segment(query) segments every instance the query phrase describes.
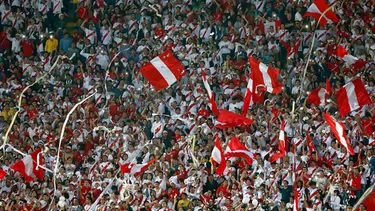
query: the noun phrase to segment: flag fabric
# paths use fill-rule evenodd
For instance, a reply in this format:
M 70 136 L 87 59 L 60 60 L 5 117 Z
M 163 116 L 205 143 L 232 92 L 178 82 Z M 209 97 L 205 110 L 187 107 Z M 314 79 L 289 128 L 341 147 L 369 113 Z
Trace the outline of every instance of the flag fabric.
M 322 88 L 318 88 L 313 90 L 308 94 L 308 96 L 306 100 L 307 103 L 312 104 L 323 106 L 327 105 L 326 104 L 326 99 L 328 95 L 328 93 L 326 89 Z
M 246 162 L 247 164 L 252 165 L 253 159 L 252 160 L 252 155 L 248 149 L 236 138 L 238 137 L 233 137 L 229 143 L 224 153 L 224 154 L 226 158 L 239 157 L 243 158 Z
M 260 85 L 264 86 L 268 92 L 273 93 L 280 93 L 282 90 L 282 86 L 281 82 L 279 82 L 278 78 L 279 74 L 279 70 L 266 66 L 265 64 L 258 61 L 251 57 L 249 57 L 249 60 L 251 68 L 253 81 L 253 82 L 256 88 Z
M 216 136 L 215 146 L 212 152 L 211 157 L 211 161 L 215 161 L 214 162 L 219 165 L 218 166 L 215 173 L 218 175 L 222 175 L 226 168 L 226 163 L 224 153 L 222 148 L 221 145 L 219 137 Z
M 41 150 L 39 149 L 26 156 L 21 160 L 12 165 L 10 168 L 15 171 L 20 173 L 25 179 L 25 181 L 29 182 L 33 182 L 35 177 L 42 180 L 44 176 L 44 171 L 41 167 L 37 167 L 37 161 L 38 159 L 41 166 L 42 164 L 42 159 Z
M 221 129 L 228 128 L 233 128 L 239 126 L 244 126 L 251 125 L 253 122 L 254 121 L 250 119 L 237 114 L 226 110 L 220 110 L 219 115 L 215 123 L 215 125 L 216 127 Z
M 371 207 L 375 207 L 375 184 L 373 184 L 365 191 L 361 197 L 353 207 L 352 211 L 353 210 L 356 210 L 359 206 L 359 205 L 363 204 L 367 209 L 368 210 L 370 210 Z
M 208 95 L 210 104 L 211 104 L 211 110 L 214 114 L 218 116 L 219 114 L 219 113 L 216 102 L 215 101 L 215 97 L 213 92 L 212 91 L 208 82 L 205 74 L 203 70 L 202 73 L 202 77 L 203 83 Z
M 331 87 L 329 79 L 326 79 L 326 88 L 325 88 L 328 93 L 331 94 L 332 94 L 332 87 Z
M 293 211 L 298 211 L 299 209 L 299 192 L 297 188 L 297 187 L 292 188 L 294 189 L 294 200 L 293 207 Z
M 281 123 L 279 136 L 279 140 L 278 149 L 280 151 L 274 154 L 270 157 L 269 162 L 274 162 L 283 157 L 286 155 L 286 150 L 285 135 L 284 130 L 285 126 L 285 122 L 284 121 Z
M 339 143 L 347 149 L 347 153 L 348 152 L 352 155 L 354 155 L 355 154 L 351 146 L 350 145 L 345 133 L 344 126 L 341 122 L 336 122 L 333 118 L 333 117 L 326 113 L 323 113 L 323 115 L 325 119 L 335 136 Z
M 314 144 L 311 138 L 309 132 L 306 136 L 306 144 L 310 152 L 316 152 L 316 149 Z
M 340 114 L 340 116 L 344 117 L 350 112 L 360 108 L 365 105 L 367 104 L 371 104 L 372 102 L 368 93 L 361 79 L 359 78 L 358 78 L 346 84 L 336 92 L 336 96 L 338 109 Z
M 358 70 L 364 67 L 367 63 L 367 62 L 360 59 L 349 54 L 345 47 L 339 45 L 337 49 L 336 55 L 342 59 L 348 65 L 354 67 L 354 69 Z
M 183 65 L 179 60 L 175 58 L 169 49 L 158 56 L 154 58 L 140 69 L 140 71 L 143 75 L 150 83 L 154 87 L 156 91 L 169 87 L 184 76 L 186 72 Z
M 253 94 L 254 90 L 253 83 L 253 79 L 251 78 L 250 77 L 247 85 L 245 94 L 243 102 L 242 115 L 242 116 L 246 116 L 247 112 L 248 112 L 249 106 L 253 104 Z
M 7 173 L 1 168 L 0 169 L 0 181 L 5 177 Z
M 304 15 L 304 17 L 310 16 L 316 19 L 316 21 L 319 21 L 319 25 L 325 26 L 328 22 L 332 22 L 335 23 L 340 21 L 339 19 L 333 11 L 333 10 L 329 8 L 329 5 L 324 1 L 326 0 L 315 0 L 313 4 L 310 5 L 310 6 Z M 323 13 L 327 10 L 328 10 L 325 14 Z M 319 20 L 320 18 L 320 22 Z
M 149 162 L 142 164 L 130 164 L 132 163 L 120 164 L 119 162 L 121 172 L 124 174 L 127 173 L 133 175 L 135 177 L 136 177 L 141 174 L 153 163 L 158 159 L 156 158 L 154 159 L 149 161 Z

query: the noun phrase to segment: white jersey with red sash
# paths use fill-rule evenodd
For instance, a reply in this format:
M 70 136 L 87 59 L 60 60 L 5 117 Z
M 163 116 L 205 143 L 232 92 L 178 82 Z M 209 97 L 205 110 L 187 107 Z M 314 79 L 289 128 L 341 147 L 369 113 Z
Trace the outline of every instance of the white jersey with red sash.
M 11 20 L 12 12 L 11 10 L 4 10 L 1 14 L 1 23 L 4 25 L 12 24 Z
M 111 43 L 112 38 L 112 34 L 110 29 L 106 29 L 104 27 L 101 31 L 102 39 L 101 37 L 103 45 L 107 45 Z
M 93 44 L 95 43 L 95 39 L 97 35 L 96 36 L 96 31 L 88 29 L 89 28 L 85 28 L 85 34 L 87 38 L 88 40 L 89 38 L 90 43 Z
M 313 34 L 310 32 L 304 32 L 303 34 L 304 38 L 303 42 L 303 46 L 308 46 L 308 44 L 312 42 Z
M 52 0 L 53 4 L 53 14 L 58 15 L 56 14 L 61 14 L 61 11 L 63 7 L 63 3 L 62 0 Z
M 325 42 L 326 40 L 326 36 L 328 31 L 326 30 L 317 30 L 315 31 L 316 37 L 316 38 L 318 41 L 322 41 Z
M 105 171 L 113 168 L 113 167 L 112 163 L 107 161 L 107 162 L 100 163 L 100 167 L 99 165 L 100 169 L 100 173 L 104 173 Z

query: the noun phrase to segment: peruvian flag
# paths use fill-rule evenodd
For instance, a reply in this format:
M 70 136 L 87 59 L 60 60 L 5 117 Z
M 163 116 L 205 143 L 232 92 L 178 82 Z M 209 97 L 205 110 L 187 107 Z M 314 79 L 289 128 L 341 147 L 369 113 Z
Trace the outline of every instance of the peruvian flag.
M 361 79 L 359 78 L 358 78 L 346 84 L 336 92 L 336 96 L 338 108 L 340 113 L 340 116 L 344 117 L 350 112 L 360 108 L 365 105 L 367 104 L 371 104 L 372 102 L 368 93 Z
M 283 157 L 286 155 L 286 150 L 285 135 L 284 130 L 285 126 L 285 122 L 284 121 L 281 123 L 279 137 L 279 142 L 278 146 L 279 152 L 278 152 L 274 154 L 270 157 L 269 162 L 274 162 Z
M 304 15 L 304 17 L 310 16 L 316 19 L 316 21 L 319 21 L 319 25 L 325 25 L 329 22 L 333 22 L 335 23 L 340 21 L 339 19 L 333 11 L 325 1 L 326 0 L 317 0 L 312 4 L 310 6 Z M 326 12 L 325 14 L 323 13 Z
M 124 174 L 127 173 L 133 175 L 135 177 L 136 177 L 142 173 L 153 163 L 158 159 L 156 158 L 154 159 L 149 161 L 149 162 L 142 164 L 130 164 L 132 163 L 120 164 L 119 162 L 121 172 Z
M 351 146 L 350 145 L 345 133 L 344 126 L 341 122 L 336 122 L 333 118 L 333 117 L 326 113 L 323 113 L 323 115 L 326 121 L 330 127 L 336 138 L 342 146 L 344 146 L 351 155 L 353 155 L 355 154 Z
M 242 111 L 242 116 L 246 116 L 247 113 L 250 105 L 252 105 L 254 103 L 253 100 L 253 95 L 254 89 L 253 84 L 253 80 L 254 79 L 250 78 L 247 85 L 246 89 L 246 93 L 245 93 L 243 106 Z
M 206 76 L 203 70 L 202 73 L 202 77 L 203 83 L 208 95 L 210 104 L 211 104 L 211 110 L 214 114 L 218 116 L 219 114 L 219 113 L 216 102 L 215 103 L 215 98 L 214 94 L 211 89 L 209 84 L 208 83 Z
M 173 56 L 173 54 L 169 49 L 158 56 L 154 58 L 140 69 L 140 71 L 143 75 L 150 83 L 154 87 L 156 91 L 163 89 L 170 86 L 179 80 L 184 76 L 186 72 L 181 62 Z
M 226 163 L 224 154 L 223 150 L 221 146 L 220 139 L 216 136 L 215 146 L 213 150 L 210 158 L 212 162 L 214 162 L 219 165 L 217 168 L 215 173 L 218 175 L 222 175 L 226 168 Z
M 336 55 L 341 58 L 341 59 L 345 61 L 345 63 L 349 66 L 353 66 L 354 68 L 354 69 L 358 70 L 362 68 L 366 65 L 367 62 L 359 59 L 356 57 L 355 57 L 348 53 L 348 52 L 344 46 L 339 45 L 337 49 Z
M 44 171 L 41 167 L 37 167 L 38 159 L 41 166 L 42 164 L 42 158 L 41 151 L 42 150 L 38 149 L 25 157 L 21 160 L 12 165 L 10 168 L 17 172 L 19 172 L 25 179 L 25 181 L 29 182 L 33 182 L 35 177 L 42 180 L 44 176 Z
M 0 180 L 1 180 L 5 177 L 7 173 L 1 168 L 0 169 Z
M 252 160 L 252 155 L 248 149 L 235 137 L 233 137 L 229 143 L 224 153 L 226 158 L 239 157 L 243 158 L 246 162 L 247 164 L 252 165 L 253 159 Z
M 327 78 L 326 83 L 326 88 L 318 88 L 311 91 L 308 96 L 306 102 L 310 104 L 320 105 L 322 106 L 326 105 L 327 100 L 326 102 L 327 97 L 331 94 L 332 91 L 329 80 Z
M 220 110 L 220 113 L 215 123 L 215 126 L 220 129 L 229 128 L 233 128 L 239 126 L 244 126 L 251 125 L 253 122 L 254 121 L 250 119 L 237 114 L 226 110 Z
M 279 93 L 282 91 L 282 87 L 283 85 L 279 82 L 278 78 L 279 74 L 279 70 L 273 68 L 269 68 L 268 66 L 263 63 L 261 63 L 253 58 L 249 56 L 250 67 L 251 65 L 253 84 L 254 82 L 255 87 L 261 86 L 265 87 L 268 92 L 271 93 Z
M 299 210 L 298 206 L 299 202 L 299 192 L 297 188 L 296 187 L 292 188 L 295 190 L 293 192 L 294 196 L 293 211 L 297 211 Z

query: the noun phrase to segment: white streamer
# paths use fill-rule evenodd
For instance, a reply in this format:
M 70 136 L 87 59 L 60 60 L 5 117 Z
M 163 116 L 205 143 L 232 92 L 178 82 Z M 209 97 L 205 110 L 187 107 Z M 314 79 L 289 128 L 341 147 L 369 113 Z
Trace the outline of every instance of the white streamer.
M 56 175 L 59 164 L 60 155 L 61 145 L 65 130 L 66 125 L 68 122 L 70 115 L 75 111 L 77 107 L 86 101 L 97 93 L 97 90 L 95 90 L 92 94 L 88 96 L 73 106 L 73 107 L 69 112 L 66 117 L 60 134 L 59 143 L 57 153 L 57 155 L 55 167 L 53 173 L 53 179 L 54 189 L 54 193 L 56 193 Z M 55 198 L 51 199 L 54 200 L 54 199 Z

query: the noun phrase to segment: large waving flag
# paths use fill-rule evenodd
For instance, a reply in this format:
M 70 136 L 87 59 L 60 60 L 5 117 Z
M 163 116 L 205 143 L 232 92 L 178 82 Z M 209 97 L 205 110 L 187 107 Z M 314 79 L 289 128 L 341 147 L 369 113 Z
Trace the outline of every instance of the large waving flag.
M 326 113 L 323 113 L 323 115 L 326 121 L 330 127 L 336 138 L 342 146 L 344 146 L 351 155 L 353 155 L 355 154 L 346 136 L 345 130 L 344 129 L 344 125 L 340 122 L 336 122 L 333 118 L 333 117 Z
M 250 119 L 237 114 L 226 110 L 220 110 L 220 113 L 215 123 L 215 125 L 216 127 L 221 129 L 226 128 L 233 128 L 239 126 L 244 126 L 251 125 L 253 122 L 254 121 Z
M 319 106 L 324 106 L 326 105 L 328 96 L 330 95 L 332 91 L 329 80 L 327 78 L 326 83 L 326 88 L 318 88 L 311 91 L 308 95 L 306 102 L 310 104 L 321 105 Z
M 285 135 L 284 131 L 285 125 L 284 120 L 281 124 L 280 128 L 279 139 L 279 143 L 278 148 L 279 152 L 276 153 L 271 156 L 269 160 L 271 163 L 285 156 L 286 154 L 286 150 Z
M 211 157 L 211 161 L 215 161 L 214 162 L 219 165 L 218 166 L 215 173 L 218 175 L 222 175 L 226 168 L 226 163 L 224 154 L 223 150 L 221 146 L 220 140 L 216 135 L 215 146 L 212 152 Z
M 367 62 L 360 59 L 349 54 L 347 50 L 343 46 L 339 45 L 337 49 L 336 55 L 342 59 L 343 60 L 344 60 L 347 65 L 353 66 L 355 70 L 359 70 L 364 67 L 367 63 Z
M 21 160 L 12 165 L 10 168 L 20 173 L 25 179 L 25 181 L 29 182 L 33 182 L 34 178 L 43 179 L 44 175 L 44 171 L 41 167 L 37 167 L 38 159 L 41 166 L 42 164 L 42 159 L 41 150 L 39 149 L 26 156 Z
M 154 58 L 140 69 L 140 71 L 143 75 L 150 83 L 154 87 L 156 91 L 166 88 L 170 86 L 182 78 L 186 73 L 183 64 L 179 60 L 175 58 L 169 49 L 158 56 Z
M 339 110 L 340 116 L 344 117 L 350 112 L 360 108 L 365 105 L 367 104 L 371 104 L 372 102 L 368 93 L 361 79 L 359 78 L 358 78 L 346 84 L 336 92 L 337 105 Z
M 211 110 L 214 114 L 218 116 L 219 114 L 219 113 L 216 102 L 215 101 L 215 97 L 213 92 L 212 91 L 208 82 L 205 74 L 203 70 L 202 72 L 202 79 L 209 98 L 209 101 L 211 105 Z
M 142 164 L 130 164 L 132 163 L 120 164 L 119 162 L 121 172 L 124 174 L 127 173 L 133 175 L 136 177 L 141 174 L 153 163 L 158 159 L 156 158 L 154 159 L 149 161 L 149 162 Z
M 5 177 L 7 173 L 1 168 L 0 169 L 0 181 Z
M 247 164 L 251 165 L 253 161 L 252 156 L 252 155 L 248 149 L 235 137 L 233 137 L 229 143 L 224 153 L 224 154 L 226 158 L 239 157 L 243 158 L 246 162 Z
M 315 0 L 313 4 L 310 5 L 310 6 L 304 15 L 304 17 L 310 16 L 316 19 L 316 21 L 319 21 L 319 25 L 325 25 L 329 22 L 333 22 L 334 23 L 339 22 L 339 19 L 333 11 L 333 10 L 329 8 L 329 5 L 324 1 L 326 0 Z M 325 10 L 327 12 L 324 14 Z M 320 22 L 319 20 L 320 18 Z
M 269 93 L 280 93 L 282 90 L 283 85 L 282 84 L 278 79 L 279 74 L 279 70 L 272 68 L 269 67 L 263 63 L 260 62 L 251 57 L 249 57 L 250 67 L 251 65 L 252 76 L 253 82 L 255 86 L 256 87 L 261 86 L 259 85 L 264 86 Z

